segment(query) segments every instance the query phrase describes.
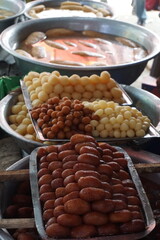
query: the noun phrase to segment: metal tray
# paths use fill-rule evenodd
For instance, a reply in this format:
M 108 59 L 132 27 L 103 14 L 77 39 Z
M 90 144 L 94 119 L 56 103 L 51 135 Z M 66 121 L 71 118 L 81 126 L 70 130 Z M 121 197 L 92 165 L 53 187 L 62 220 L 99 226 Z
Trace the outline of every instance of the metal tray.
M 138 174 L 133 164 L 131 159 L 127 153 L 121 148 L 120 147 L 116 147 L 118 152 L 123 152 L 128 162 L 128 170 L 131 176 L 137 190 L 139 197 L 141 201 L 143 212 L 143 216 L 145 221 L 146 227 L 145 231 L 137 233 L 119 235 L 109 236 L 98 237 L 88 238 L 86 239 L 109 240 L 133 240 L 140 239 L 148 235 L 154 228 L 156 223 L 153 215 L 151 207 L 138 175 Z M 48 240 L 52 240 L 55 238 L 49 238 L 46 234 L 42 218 L 41 206 L 39 196 L 38 184 L 37 171 L 38 168 L 37 163 L 37 152 L 38 148 L 34 149 L 36 150 L 33 150 L 30 156 L 29 166 L 30 174 L 30 179 L 31 189 L 32 199 L 34 210 L 34 214 L 36 227 L 39 234 L 42 239 Z M 78 239 L 74 239 L 72 240 L 76 240 Z
M 20 83 L 22 91 L 24 98 L 25 103 L 29 113 L 31 119 L 36 133 L 38 138 L 42 141 L 55 142 L 69 141 L 69 139 L 50 139 L 44 138 L 44 137 L 41 130 L 37 124 L 37 122 L 33 119 L 31 115 L 32 105 L 27 88 L 24 82 L 25 81 L 20 80 Z M 150 124 L 149 130 L 147 134 L 143 137 L 139 137 L 127 138 L 128 137 L 122 138 L 101 138 L 96 138 L 97 141 L 113 142 L 128 141 L 146 139 L 155 137 L 160 137 L 160 134 L 153 125 L 154 124 Z M 132 104 L 132 100 L 131 99 L 122 87 L 119 84 L 120 90 L 121 88 L 123 92 L 123 96 L 126 101 L 127 102 L 122 105 L 130 105 Z

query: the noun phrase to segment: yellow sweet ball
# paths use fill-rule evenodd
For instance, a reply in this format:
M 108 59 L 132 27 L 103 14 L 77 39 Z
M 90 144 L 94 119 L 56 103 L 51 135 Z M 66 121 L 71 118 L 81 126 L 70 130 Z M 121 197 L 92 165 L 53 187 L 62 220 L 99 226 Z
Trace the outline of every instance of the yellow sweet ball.
M 69 77 L 65 75 L 64 76 L 60 76 L 59 79 L 59 83 L 64 86 L 66 86 L 70 84 Z
M 96 85 L 94 85 L 90 83 L 86 84 L 85 87 L 86 91 L 94 92 L 96 88 Z
M 22 122 L 25 117 L 24 115 L 18 115 L 20 114 L 16 115 L 16 123 L 19 124 Z
M 95 137 L 99 137 L 99 131 L 97 130 L 93 130 L 92 132 L 92 136 Z
M 131 138 L 135 137 L 135 131 L 132 129 L 128 129 L 126 133 L 127 137 Z
M 109 133 L 111 131 L 113 127 L 111 123 L 107 123 L 105 124 L 105 128 Z
M 34 90 L 35 90 L 35 87 L 32 85 L 34 84 L 30 85 L 27 87 L 27 89 L 29 93 Z
M 105 125 L 101 123 L 100 123 L 96 126 L 96 130 L 100 132 L 101 131 L 105 129 Z
M 113 101 L 108 101 L 107 103 L 107 107 L 114 109 L 115 109 L 116 106 L 118 106 L 118 103 L 116 103 Z
M 113 125 L 113 128 L 116 129 L 120 129 L 120 123 L 115 122 Z
M 105 138 L 108 137 L 108 132 L 105 128 L 104 130 L 100 131 L 99 135 L 101 138 Z
M 53 86 L 47 82 L 46 82 L 42 84 L 42 90 L 48 94 L 52 93 L 53 89 Z
M 127 131 L 129 128 L 128 123 L 127 125 L 124 121 L 120 126 L 120 130 L 123 131 Z
M 71 99 L 71 94 L 66 92 L 64 92 L 60 94 L 60 98 L 67 97 L 70 99 Z
M 102 83 L 98 83 L 95 85 L 97 90 L 102 91 L 107 90 L 107 85 Z
M 117 129 L 113 131 L 113 136 L 116 138 L 120 138 L 121 136 L 121 134 L 120 130 Z
M 107 106 L 107 102 L 104 100 L 99 100 L 98 104 L 101 109 L 105 109 Z
M 135 128 L 133 128 L 137 131 L 141 129 L 142 129 L 142 124 L 140 122 L 136 122 Z
M 77 100 L 75 99 L 81 100 L 82 96 L 82 94 L 77 92 L 73 92 L 71 96 L 72 96 L 72 99 L 74 99 Z
M 42 105 L 42 101 L 39 99 L 35 99 L 34 101 L 33 99 L 32 106 L 34 107 L 38 107 L 41 103 Z
M 121 138 L 126 138 L 127 136 L 127 135 L 126 131 L 121 131 Z
M 54 96 L 59 96 L 59 95 L 53 92 L 49 94 L 49 98 L 56 97 Z
M 14 130 L 18 129 L 17 128 L 17 125 L 15 124 L 11 124 L 10 127 Z
M 104 114 L 105 112 L 106 116 L 111 115 L 113 113 L 113 109 L 109 107 L 108 107 L 104 109 Z
M 18 97 L 18 102 L 24 102 L 24 99 L 23 94 L 19 94 Z
M 109 120 L 109 121 L 112 125 L 116 123 L 116 118 L 115 117 L 111 117 Z
M 112 138 L 114 137 L 114 133 L 112 129 L 111 131 L 108 132 L 108 136 Z
M 89 81 L 94 84 L 96 84 L 100 82 L 100 77 L 98 75 L 94 74 L 89 77 Z
M 110 75 L 109 72 L 105 71 L 102 71 L 100 75 L 100 81 L 103 83 L 108 83 L 110 79 Z
M 23 78 L 23 80 L 25 83 L 25 84 L 30 81 L 32 84 L 32 78 L 27 75 L 26 74 Z
M 105 90 L 104 92 L 103 90 L 103 95 L 105 99 L 110 100 L 112 100 L 112 95 L 110 91 Z
M 116 118 L 116 122 L 118 123 L 122 123 L 124 120 L 124 118 L 122 114 L 118 114 Z
M 64 86 L 64 92 L 71 93 L 73 93 L 74 89 L 75 88 L 71 85 L 67 85 L 69 86 Z
M 55 85 L 59 83 L 59 76 L 58 76 L 53 73 L 51 73 L 48 77 L 48 83 L 54 86 Z
M 28 125 L 27 128 L 27 133 L 29 134 L 33 134 L 35 131 L 32 123 Z
M 104 125 L 109 122 L 109 118 L 105 116 L 100 119 L 100 123 L 104 124 Z
M 22 110 L 18 113 L 18 115 L 22 115 L 26 116 L 27 112 L 27 109 L 26 111 Z
M 102 116 L 103 114 L 103 110 L 102 109 L 98 109 L 97 111 L 96 109 L 95 115 Z
M 75 91 L 79 93 L 83 93 L 85 90 L 85 88 L 80 84 L 76 84 L 74 87 Z
M 142 129 L 136 131 L 136 136 L 139 137 L 143 137 L 145 135 L 145 131 Z
M 16 117 L 18 116 L 13 114 L 8 117 L 10 123 L 14 124 L 15 122 L 16 124 Z
M 102 99 L 103 95 L 103 93 L 101 91 L 97 90 L 96 89 L 93 93 L 93 97 L 96 99 Z
M 80 78 L 80 84 L 82 84 L 84 86 L 88 85 L 90 82 L 90 80 L 88 76 L 84 76 Z
M 19 103 L 18 101 L 16 105 L 21 105 L 21 108 L 24 104 L 24 101 L 19 101 Z
M 41 86 L 41 82 L 39 78 L 33 78 L 32 81 L 32 83 L 35 89 L 39 86 Z
M 25 103 L 22 107 L 22 110 L 27 112 L 28 111 L 26 106 Z
M 34 92 L 35 93 L 30 94 L 30 100 L 32 101 L 36 99 L 38 99 L 38 94 Z
M 136 123 L 136 119 L 134 118 L 132 119 L 130 119 L 129 122 L 129 126 L 131 129 L 135 129 Z
M 80 76 L 76 74 L 74 74 L 70 76 L 69 79 L 69 83 L 73 85 L 76 85 L 80 83 Z
M 30 71 L 28 74 L 28 76 L 30 79 L 37 78 L 41 75 L 39 73 L 34 71 Z
M 44 102 L 48 100 L 48 94 L 44 91 L 43 90 L 39 92 L 38 95 L 38 99 L 42 102 Z M 32 104 L 33 104 L 33 103 L 32 102 Z
M 92 92 L 84 91 L 86 92 L 82 93 L 82 97 L 88 100 L 90 100 L 91 99 L 93 95 Z
M 35 89 L 35 93 L 38 94 L 41 90 L 42 92 L 42 86 L 40 86 Z
M 58 77 L 60 76 L 60 72 L 56 70 L 55 70 L 50 74 L 53 74 Z
M 12 106 L 11 110 L 12 114 L 18 114 L 18 111 L 19 113 L 22 109 L 22 106 L 17 104 L 13 106 Z
M 132 111 L 126 110 L 128 111 L 125 111 L 123 115 L 125 119 L 130 119 L 132 115 L 131 112 Z
M 32 81 L 26 80 L 25 82 L 25 79 L 24 79 L 26 87 L 28 87 L 32 85 Z
M 92 108 L 91 109 L 95 111 L 99 110 L 99 104 L 98 103 L 94 103 Z
M 48 75 L 45 74 L 40 76 L 41 85 L 43 85 L 43 84 L 48 82 Z
M 26 139 L 34 141 L 35 139 L 34 135 L 30 134 L 25 134 L 24 136 Z
M 110 78 L 110 79 L 107 84 L 107 89 L 111 89 L 110 90 L 114 87 L 117 87 L 117 84 L 114 79 Z
M 53 89 L 53 91 L 57 94 L 59 94 L 63 92 L 64 91 L 64 87 L 60 84 L 56 84 Z
M 21 135 L 25 135 L 27 132 L 27 125 L 23 124 L 21 124 L 17 127 L 16 132 L 19 133 Z
M 122 97 L 122 90 L 121 89 L 117 87 L 113 87 L 110 91 L 112 95 L 115 99 L 118 99 Z
M 95 127 L 100 123 L 96 120 L 91 120 L 90 123 L 93 127 Z
M 25 117 L 22 122 L 23 124 L 27 125 L 31 124 L 31 119 L 26 117 Z

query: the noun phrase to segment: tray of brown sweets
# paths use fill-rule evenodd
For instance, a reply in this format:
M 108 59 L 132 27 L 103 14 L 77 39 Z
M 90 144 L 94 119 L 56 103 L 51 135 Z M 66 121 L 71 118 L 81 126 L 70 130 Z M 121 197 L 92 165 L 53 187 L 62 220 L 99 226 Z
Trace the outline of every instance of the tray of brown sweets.
M 50 240 L 57 238 L 70 238 L 74 239 L 87 238 L 106 239 L 110 240 L 117 239 L 139 239 L 145 236 L 151 232 L 155 226 L 155 222 L 150 205 L 135 168 L 130 158 L 124 150 L 118 147 L 114 147 L 106 143 L 99 143 L 91 136 L 79 134 L 75 134 L 71 138 L 69 142 L 62 145 L 41 147 L 34 150 L 30 156 L 30 180 L 36 227 L 39 234 L 42 239 Z

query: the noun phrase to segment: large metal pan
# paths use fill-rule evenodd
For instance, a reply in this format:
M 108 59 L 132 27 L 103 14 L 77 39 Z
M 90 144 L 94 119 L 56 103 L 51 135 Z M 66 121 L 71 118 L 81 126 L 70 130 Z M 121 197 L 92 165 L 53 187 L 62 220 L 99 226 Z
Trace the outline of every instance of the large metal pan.
M 94 18 L 67 17 L 63 18 L 59 18 L 37 19 L 19 23 L 10 27 L 3 31 L 0 39 L 2 47 L 5 50 L 14 57 L 21 73 L 23 74 L 27 73 L 32 70 L 40 72 L 58 70 L 62 75 L 65 74 L 69 76 L 73 74 L 86 75 L 99 74 L 104 70 L 109 71 L 112 77 L 119 83 L 127 84 L 128 85 L 132 83 L 137 79 L 144 69 L 148 61 L 153 58 L 159 53 L 160 49 L 160 41 L 157 35 L 150 31 L 145 28 L 135 25 L 124 22 L 113 20 L 114 19 Z M 40 31 L 44 32 L 53 28 L 67 28 L 76 31 L 90 30 L 102 33 L 107 34 L 128 38 L 130 40 L 135 42 L 143 47 L 148 51 L 148 55 L 139 60 L 128 63 L 116 65 L 106 66 L 70 66 L 60 65 L 42 62 L 25 57 L 17 53 L 15 50 L 24 39 L 31 33 L 35 31 Z

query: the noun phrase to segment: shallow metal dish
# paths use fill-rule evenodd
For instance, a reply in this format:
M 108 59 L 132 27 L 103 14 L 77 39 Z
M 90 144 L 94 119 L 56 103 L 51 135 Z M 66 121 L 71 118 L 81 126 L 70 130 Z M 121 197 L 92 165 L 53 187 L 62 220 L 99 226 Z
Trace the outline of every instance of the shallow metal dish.
M 13 16 L 8 17 L 5 19 L 1 19 L 0 22 L 0 33 L 6 28 L 15 23 L 16 19 L 22 15 L 25 9 L 25 3 L 23 1 L 19 0 L 14 1 L 8 0 L 0 0 L 0 8 L 3 9 L 11 11 L 15 13 Z
M 39 5 L 43 5 L 47 8 L 58 8 L 61 4 L 61 3 L 65 1 L 66 0 L 54 0 L 56 1 L 50 0 L 46 0 L 48 1 L 42 0 L 43 1 L 39 0 L 37 0 L 39 1 L 35 1 L 29 2 L 27 3 L 26 6 L 24 14 L 26 18 L 32 20 L 30 19 L 34 19 L 34 17 L 32 17 L 29 13 L 30 10 L 34 7 Z M 87 5 L 96 9 L 101 8 L 102 8 L 109 11 L 110 15 L 109 17 L 112 17 L 113 15 L 113 13 L 111 9 L 107 3 L 100 2 L 94 1 L 84 0 L 78 1 L 80 0 L 74 0 L 74 2 L 78 2 L 83 5 Z M 63 17 L 61 14 L 59 17 Z
M 127 84 L 128 85 L 132 83 L 137 79 L 144 69 L 148 61 L 153 58 L 159 53 L 160 49 L 160 40 L 157 35 L 150 31 L 145 28 L 135 25 L 124 22 L 118 21 L 112 19 L 98 18 L 94 18 L 66 17 L 68 18 L 41 19 L 37 19 L 19 23 L 8 28 L 2 32 L 0 39 L 2 47 L 5 50 L 14 57 L 17 64 L 21 73 L 25 74 L 32 70 L 40 72 L 46 71 L 50 72 L 54 70 L 58 70 L 62 74 L 70 76 L 74 73 L 82 76 L 95 74 L 99 75 L 102 71 L 106 70 L 110 72 L 111 76 L 119 83 Z M 24 40 L 30 33 L 36 31 L 40 31 L 44 32 L 53 28 L 67 28 L 76 31 L 90 30 L 102 33 L 109 34 L 121 37 L 125 37 L 132 41 L 133 41 L 145 48 L 148 52 L 148 55 L 140 60 L 131 63 L 109 66 L 101 66 L 83 67 L 58 65 L 54 64 L 40 62 L 23 56 L 14 51 L 18 46 L 20 42 Z
M 142 113 L 148 116 L 151 120 L 151 121 L 158 131 L 160 131 L 160 99 L 152 94 L 144 90 L 129 86 L 127 86 L 123 85 L 124 90 L 126 91 L 133 101 L 133 106 L 142 111 Z M 8 117 L 11 111 L 11 107 L 17 102 L 17 97 L 21 92 L 20 88 L 16 91 L 14 91 L 10 93 L 0 101 L 0 127 L 6 132 L 13 137 L 22 150 L 23 150 L 27 153 L 30 154 L 35 148 L 43 145 L 42 143 L 26 139 L 21 135 L 15 132 L 9 125 L 8 121 Z

